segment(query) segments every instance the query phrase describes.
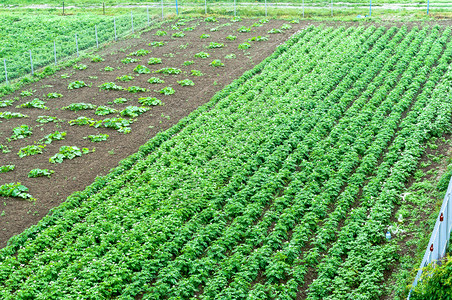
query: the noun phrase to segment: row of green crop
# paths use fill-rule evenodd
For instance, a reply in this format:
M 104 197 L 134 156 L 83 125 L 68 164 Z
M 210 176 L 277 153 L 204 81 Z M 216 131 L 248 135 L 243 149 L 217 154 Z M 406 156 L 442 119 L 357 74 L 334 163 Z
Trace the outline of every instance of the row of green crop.
M 112 16 L 83 15 L 65 16 L 42 15 L 32 16 L 23 16 L 5 15 L 0 17 L 0 31 L 5 38 L 0 49 L 0 59 L 2 63 L 0 74 L 0 84 L 6 80 L 6 76 L 2 62 L 5 58 L 8 79 L 13 79 L 31 73 L 30 49 L 32 54 L 33 66 L 35 70 L 55 62 L 55 53 L 57 61 L 77 53 L 77 43 L 80 51 L 96 46 L 95 25 L 97 28 L 98 44 L 115 40 L 114 21 Z M 132 30 L 132 15 L 128 14 L 115 17 L 117 38 Z M 142 28 L 148 24 L 147 10 L 136 13 L 133 17 L 134 29 Z M 152 21 L 152 15 L 149 20 Z
M 196 295 L 201 298 L 293 299 L 301 296 L 299 287 L 309 284 L 308 298 L 377 298 L 380 294 L 384 272 L 396 258 L 397 244 L 385 242 L 384 235 L 401 188 L 422 154 L 424 141 L 433 134 L 440 134 L 450 126 L 450 75 L 448 69 L 452 56 L 452 44 L 447 44 L 451 32 L 438 27 L 421 29 L 349 28 L 311 28 L 298 34 L 271 57 L 228 87 L 205 107 L 164 135 L 160 135 L 105 179 L 100 179 L 83 193 L 75 195 L 36 226 L 16 237 L 0 253 L 0 295 L 5 299 L 29 298 L 44 299 L 84 299 L 107 298 L 133 299 L 138 293 L 144 293 L 144 299 L 187 299 Z M 309 271 L 318 276 L 314 282 L 304 279 Z

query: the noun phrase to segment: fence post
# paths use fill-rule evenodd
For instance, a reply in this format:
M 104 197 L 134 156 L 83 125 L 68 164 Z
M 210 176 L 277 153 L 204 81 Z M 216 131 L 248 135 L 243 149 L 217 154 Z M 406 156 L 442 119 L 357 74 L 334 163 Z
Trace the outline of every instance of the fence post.
M 205 14 L 207 14 L 207 0 L 205 0 Z
M 115 41 L 117 41 L 117 36 L 116 27 L 115 16 L 114 19 L 114 27 Z
M 149 8 L 147 5 L 147 15 L 148 27 L 150 25 L 149 12 Z
M 64 10 L 65 6 L 64 5 L 64 0 L 63 3 L 63 16 L 65 14 Z
M 77 57 L 79 57 L 79 53 L 78 44 L 77 34 L 75 34 L 76 48 L 77 53 Z
M 29 50 L 30 57 L 31 69 L 31 74 L 34 75 L 33 63 L 31 50 Z
M 177 15 L 179 14 L 178 11 L 178 4 L 177 0 L 175 0 L 176 7 L 176 11 Z
M 105 2 L 103 2 L 103 15 L 105 15 Z
M 265 17 L 267 17 L 267 0 L 265 0 Z M 303 1 L 304 1 L 305 0 L 303 0 Z
M 302 2 L 302 7 L 303 19 L 305 17 L 305 13 L 304 0 Z
M 97 48 L 99 48 L 98 38 L 97 29 L 97 25 L 95 25 L 95 30 L 96 44 Z
M 56 43 L 54 39 L 54 53 L 55 65 L 57 65 L 57 61 L 56 50 Z
M 131 19 L 132 33 L 134 33 L 134 29 L 133 18 L 133 13 L 131 10 Z
M 427 15 L 429 15 L 429 0 L 427 2 Z
M 370 17 L 371 17 L 372 11 L 372 0 L 370 0 L 369 16 Z
M 162 7 L 162 21 L 164 18 L 164 9 L 163 0 L 161 1 Z
M 8 84 L 7 70 L 6 63 L 6 59 L 4 59 L 4 64 L 5 74 L 6 84 Z

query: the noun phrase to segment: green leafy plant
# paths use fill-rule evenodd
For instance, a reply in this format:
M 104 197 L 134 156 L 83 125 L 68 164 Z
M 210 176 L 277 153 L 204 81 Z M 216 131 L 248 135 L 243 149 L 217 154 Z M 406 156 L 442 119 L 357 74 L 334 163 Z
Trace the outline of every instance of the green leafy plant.
M 138 99 L 138 102 L 143 105 L 147 106 L 151 106 L 162 105 L 162 101 L 154 97 L 142 97 Z
M 132 118 L 137 117 L 142 114 L 148 111 L 149 111 L 150 108 L 144 107 L 130 106 L 125 107 L 120 113 L 121 116 L 131 117 Z
M 31 195 L 27 193 L 29 189 L 20 183 L 7 183 L 9 184 L 4 184 L 0 186 L 0 196 L 7 197 L 12 197 L 26 199 L 31 200 L 35 200 Z
M 144 56 L 150 53 L 150 51 L 145 49 L 140 49 L 136 51 L 129 54 L 129 56 Z
M 92 55 L 91 61 L 94 62 L 102 62 L 105 60 L 99 55 L 94 55 L 93 57 Z
M 130 81 L 134 79 L 134 77 L 129 75 L 121 75 L 123 76 L 119 76 L 116 78 L 117 80 L 125 82 Z
M 127 102 L 128 100 L 125 98 L 116 98 L 113 102 L 117 104 L 122 104 Z
M 83 64 L 76 64 L 72 67 L 74 68 L 72 69 L 83 70 L 87 69 L 87 65 Z
M 257 22 L 253 24 L 252 23 L 251 27 L 261 27 L 264 25 L 261 23 Z
M 127 57 L 123 59 L 120 61 L 124 64 L 135 63 L 141 61 L 139 60 L 140 59 Z
M 63 95 L 59 93 L 55 93 L 57 92 L 53 93 L 49 93 L 47 94 L 47 98 L 52 99 L 56 98 L 60 98 L 64 96 Z
M 76 89 L 84 87 L 88 86 L 87 85 L 85 82 L 81 81 L 75 81 L 70 83 L 69 82 L 68 89 Z
M 174 37 L 178 38 L 183 37 L 185 36 L 184 32 L 180 31 L 180 32 L 173 33 L 172 36 L 173 37 Z
M 31 89 L 29 90 L 25 90 L 20 93 L 20 96 L 24 97 L 28 96 L 32 96 L 34 91 Z
M 108 139 L 109 135 L 107 134 L 101 134 L 97 135 L 90 135 L 86 137 L 84 137 L 84 139 L 88 139 L 92 142 L 97 142 L 106 141 Z
M 267 32 L 270 34 L 279 34 L 283 32 L 282 30 L 273 28 Z
M 79 117 L 77 119 L 68 121 L 68 122 L 71 126 L 76 125 L 81 126 L 86 125 L 90 125 L 90 126 L 96 123 L 96 121 L 94 119 L 83 116 Z
M 235 17 L 231 18 L 231 22 L 239 22 L 243 20 L 239 17 L 237 16 L 233 16 Z
M 118 112 L 117 110 L 106 106 L 98 106 L 95 112 L 95 114 L 100 116 L 107 115 Z M 120 98 L 123 99 L 125 98 Z
M 151 84 L 161 84 L 165 82 L 164 80 L 157 77 L 152 77 L 148 79 L 148 82 Z
M 251 46 L 250 44 L 245 42 L 246 43 L 242 43 L 238 45 L 238 49 L 241 50 L 249 49 Z
M 173 88 L 169 87 L 164 87 L 166 88 L 163 88 L 158 92 L 165 95 L 171 95 L 175 93 L 175 90 Z
M 169 75 L 176 75 L 182 73 L 182 71 L 181 69 L 173 68 L 165 67 L 167 68 L 164 68 L 154 71 L 156 73 L 161 73 Z
M 162 59 L 160 58 L 151 57 L 150 59 L 149 57 L 148 63 L 149 65 L 160 64 L 162 63 Z
M 27 125 L 21 125 L 12 129 L 13 133 L 10 139 L 13 140 L 22 139 L 28 137 L 32 135 L 32 127 L 31 127 Z
M 37 98 L 36 98 L 32 100 L 24 103 L 19 106 L 15 106 L 17 107 L 24 108 L 34 108 L 43 109 L 47 109 L 49 108 L 45 106 L 46 102 Z
M 113 71 L 114 71 L 114 68 L 109 66 L 107 66 L 103 69 L 108 72 Z
M 63 74 L 62 73 L 61 78 L 66 78 L 64 79 L 69 78 L 73 75 L 71 74 Z
M 210 38 L 210 35 L 208 34 L 202 34 L 200 37 L 200 39 L 203 39 Z
M 161 47 L 165 45 L 165 42 L 159 42 L 153 41 L 155 42 L 151 42 L 149 45 L 153 47 Z
M 142 88 L 137 86 L 130 86 L 132 87 L 128 87 L 127 90 L 128 92 L 133 93 L 143 92 L 147 92 L 147 89 L 146 88 Z
M 224 44 L 223 43 L 211 42 L 210 42 L 208 46 L 205 47 L 208 49 L 220 48 L 224 47 Z
M 150 69 L 144 66 L 140 65 L 139 65 L 133 69 L 133 71 L 139 74 L 146 74 L 151 73 Z
M 65 107 L 63 107 L 60 109 L 67 110 L 75 111 L 86 110 L 91 110 L 96 108 L 96 106 L 90 103 L 73 103 Z
M 38 141 L 41 143 L 48 144 L 49 144 L 56 140 L 63 140 L 65 137 L 67 133 L 65 132 L 54 131 L 56 132 L 48 134 Z
M 227 55 L 226 54 L 225 59 L 235 59 L 236 57 L 237 56 L 233 53 Z
M 208 17 L 203 20 L 206 22 L 218 22 L 215 17 Z
M 180 85 L 183 86 L 194 86 L 194 82 L 192 80 L 188 79 L 183 79 L 185 80 L 178 81 L 176 82 Z
M 4 101 L 0 101 L 0 108 L 7 107 L 7 106 L 11 106 L 14 102 L 14 100 L 2 100 Z
M 99 90 L 123 90 L 123 88 L 122 87 L 117 85 L 113 82 L 108 82 L 106 83 L 105 83 L 99 86 Z
M 53 170 L 45 169 L 35 168 L 37 169 L 33 169 L 28 173 L 28 177 L 31 178 L 43 177 L 46 176 L 50 178 L 51 176 L 54 172 Z
M 184 61 L 183 66 L 188 66 L 194 64 L 194 61 Z
M 48 116 L 38 116 L 38 119 L 37 117 L 36 122 L 43 124 L 49 123 L 52 122 L 60 122 L 62 121 L 57 118 L 58 117 Z
M 299 24 L 299 20 L 298 19 L 294 19 L 290 21 L 290 23 L 295 24 Z
M 224 63 L 220 62 L 222 61 L 218 59 L 214 60 L 209 64 L 214 67 L 219 67 L 224 66 Z
M 51 163 L 62 163 L 64 159 L 74 159 L 75 157 L 79 157 L 83 154 L 85 154 L 89 153 L 89 149 L 87 148 L 82 148 L 81 150 L 76 146 L 61 146 L 58 153 L 57 153 L 49 159 L 50 164 Z
M 263 24 L 270 22 L 269 21 L 269 19 L 265 18 L 261 19 L 258 21 Z
M 248 41 L 258 41 L 256 42 L 263 41 L 268 41 L 268 37 L 262 36 L 254 36 L 256 37 L 249 38 Z
M 191 75 L 194 76 L 203 76 L 203 73 L 201 71 L 197 70 L 191 70 Z
M 104 120 L 103 120 L 101 125 L 106 128 L 110 128 L 118 130 L 120 132 L 125 133 L 125 134 L 130 132 L 131 130 L 130 126 L 133 122 L 132 120 L 128 120 L 123 118 L 108 118 Z
M 43 149 L 47 146 L 45 145 L 27 145 L 29 146 L 22 147 L 17 154 L 20 158 L 22 158 L 26 156 L 30 156 L 34 155 L 41 154 L 43 153 Z
M 0 173 L 5 173 L 11 171 L 13 171 L 15 169 L 15 165 L 4 165 L 0 166 Z
M 157 36 L 166 36 L 167 34 L 167 32 L 165 31 L 159 30 L 154 34 Z
M 206 58 L 210 57 L 210 54 L 209 54 L 205 52 L 201 51 L 201 52 L 195 54 L 194 57 L 197 58 Z
M 21 118 L 25 118 L 29 116 L 21 113 L 11 112 L 7 111 L 5 112 L 0 112 L 0 119 L 6 119 Z
M 225 38 L 232 41 L 233 41 L 237 39 L 237 36 L 232 35 L 229 35 Z
M 283 24 L 281 27 L 282 30 L 288 30 L 292 28 L 293 27 L 289 24 Z
M 251 31 L 251 28 L 249 28 L 245 26 L 242 26 L 238 29 L 236 30 L 241 33 L 246 33 Z

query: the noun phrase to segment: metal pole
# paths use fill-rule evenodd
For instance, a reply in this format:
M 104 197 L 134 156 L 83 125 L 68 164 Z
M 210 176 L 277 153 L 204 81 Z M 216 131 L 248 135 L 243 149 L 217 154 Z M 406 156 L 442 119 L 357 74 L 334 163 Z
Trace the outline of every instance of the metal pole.
M 331 0 L 331 16 L 333 16 L 333 0 Z
M 427 2 L 427 15 L 429 15 L 429 0 Z
M 132 33 L 134 33 L 133 17 L 133 12 L 131 12 L 131 21 L 132 29 Z
M 236 0 L 234 0 L 234 18 L 236 15 Z
M 29 50 L 30 57 L 31 69 L 31 74 L 34 75 L 33 63 L 31 50 Z
M 57 63 L 56 48 L 56 43 L 54 40 L 54 52 L 55 66 Z
M 114 19 L 114 27 L 115 41 L 117 41 L 117 34 L 116 27 L 115 16 Z
M 77 57 L 79 57 L 79 52 L 78 45 L 77 34 L 75 34 L 76 47 L 77 53 Z
M 205 14 L 207 14 L 207 0 L 205 0 Z
M 178 11 L 178 4 L 177 0 L 175 2 L 176 6 L 176 10 L 177 16 L 179 14 Z
M 371 17 L 372 11 L 372 0 L 370 0 L 369 16 L 370 17 Z
M 147 5 L 147 15 L 148 27 L 150 25 L 149 12 L 149 8 Z
M 95 25 L 95 30 L 96 44 L 97 48 L 99 48 L 98 38 L 97 29 L 97 25 Z
M 267 0 L 265 0 L 265 15 L 267 18 Z M 304 1 L 305 0 L 303 0 L 303 1 Z
M 103 2 L 103 15 L 105 15 L 105 2 Z
M 303 9 L 302 7 L 303 15 L 303 19 L 305 17 L 305 13 L 304 0 L 302 1 L 302 5 Z
M 63 3 L 63 16 L 65 14 L 64 9 L 64 0 Z
M 164 9 L 163 0 L 161 1 L 162 5 L 162 21 L 164 18 Z
M 4 64 L 5 74 L 6 84 L 8 84 L 7 70 L 6 63 L 6 59 L 4 59 Z

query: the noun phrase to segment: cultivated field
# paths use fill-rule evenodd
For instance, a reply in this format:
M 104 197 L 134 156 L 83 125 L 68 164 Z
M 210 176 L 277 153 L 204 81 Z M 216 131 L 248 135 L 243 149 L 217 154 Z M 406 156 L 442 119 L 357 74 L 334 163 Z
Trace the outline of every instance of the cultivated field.
M 430 225 L 428 218 L 435 209 L 436 185 L 449 155 L 452 102 L 452 44 L 450 27 L 434 26 L 406 27 L 318 25 L 277 20 L 221 20 L 209 19 L 178 20 L 111 47 L 63 71 L 2 99 L 0 125 L 5 153 L 0 157 L 7 172 L 1 175 L 5 182 L 21 182 L 29 191 L 17 185 L 2 185 L 1 192 L 37 201 L 31 202 L 4 197 L 5 213 L 1 217 L 5 240 L 42 218 L 40 222 L 12 238 L 0 252 L 0 294 L 2 299 L 382 299 L 406 296 L 411 271 Z M 72 193 L 83 188 L 129 155 L 121 164 L 81 192 Z M 28 178 L 33 168 L 39 168 L 44 177 Z M 42 219 L 43 214 L 71 194 L 68 199 Z M 16 167 L 8 172 L 6 162 Z M 384 237 L 389 230 L 393 239 Z

